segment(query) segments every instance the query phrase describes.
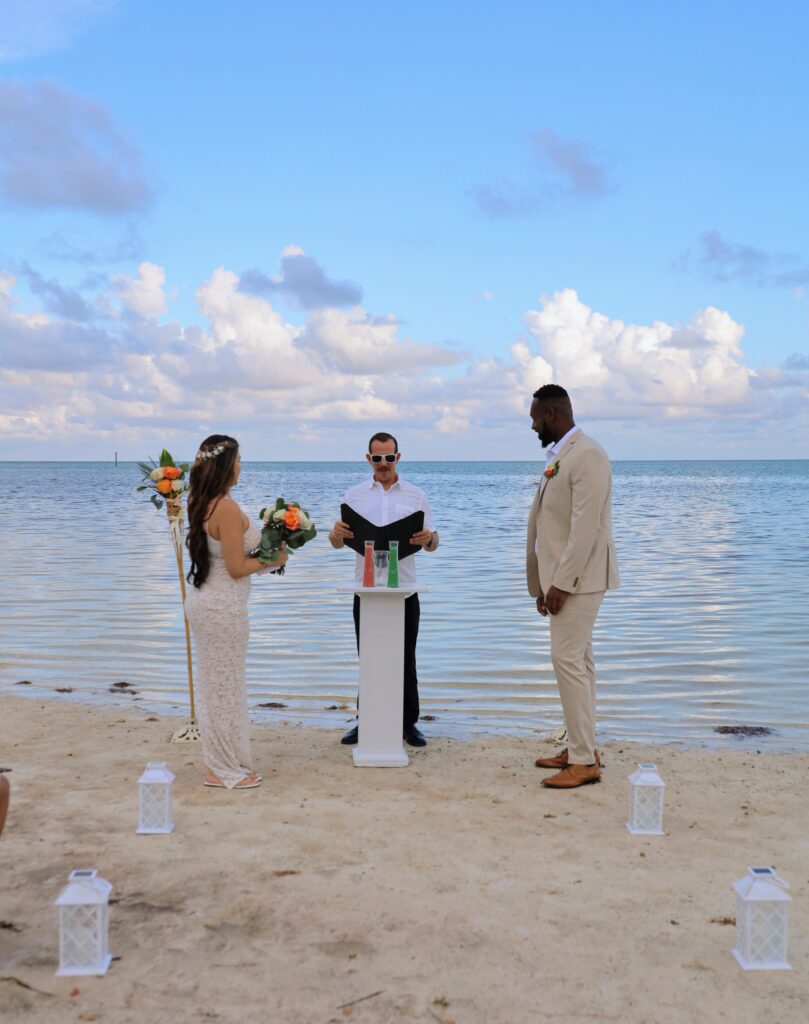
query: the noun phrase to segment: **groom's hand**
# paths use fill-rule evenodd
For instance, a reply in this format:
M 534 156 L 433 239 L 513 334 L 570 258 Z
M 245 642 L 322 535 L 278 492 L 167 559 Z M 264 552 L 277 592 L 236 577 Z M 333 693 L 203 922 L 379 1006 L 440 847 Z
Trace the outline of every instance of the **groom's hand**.
M 424 529 L 412 535 L 410 539 L 410 543 L 415 546 L 425 546 L 432 543 L 433 534 L 431 530 Z
M 551 615 L 555 615 L 559 613 L 567 600 L 569 593 L 558 589 L 552 585 L 545 597 L 545 603 L 547 610 Z
M 540 593 L 536 600 L 536 604 L 538 613 L 543 616 L 547 616 L 549 612 L 545 603 L 545 599 L 544 595 L 540 590 Z

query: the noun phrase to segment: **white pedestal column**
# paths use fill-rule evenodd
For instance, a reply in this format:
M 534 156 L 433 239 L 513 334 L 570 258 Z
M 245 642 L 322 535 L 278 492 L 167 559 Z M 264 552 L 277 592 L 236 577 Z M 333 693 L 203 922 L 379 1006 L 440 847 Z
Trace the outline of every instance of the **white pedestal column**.
M 386 767 L 408 766 L 409 759 L 403 743 L 404 610 L 404 600 L 423 588 L 413 587 L 389 588 L 382 586 L 373 588 L 355 587 L 350 589 L 360 598 L 359 679 L 358 745 L 352 751 L 355 766 Z

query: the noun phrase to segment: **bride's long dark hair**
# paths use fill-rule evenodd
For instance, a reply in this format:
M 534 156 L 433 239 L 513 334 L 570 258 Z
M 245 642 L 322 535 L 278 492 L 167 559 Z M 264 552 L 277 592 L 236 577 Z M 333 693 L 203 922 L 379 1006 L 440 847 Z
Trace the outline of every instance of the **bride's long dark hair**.
M 238 442 L 233 438 L 226 435 L 212 434 L 201 443 L 198 454 L 189 474 L 188 527 L 186 543 L 190 556 L 191 566 L 186 579 L 199 589 L 207 578 L 210 570 L 210 555 L 204 526 L 209 514 L 210 505 L 224 495 L 232 484 L 239 449 Z

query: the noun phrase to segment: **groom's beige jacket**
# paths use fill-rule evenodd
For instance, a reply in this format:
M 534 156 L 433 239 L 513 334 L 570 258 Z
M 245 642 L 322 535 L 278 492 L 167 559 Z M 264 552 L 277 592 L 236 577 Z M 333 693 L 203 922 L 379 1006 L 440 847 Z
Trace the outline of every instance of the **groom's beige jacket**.
M 595 593 L 620 587 L 616 554 L 612 538 L 611 507 L 612 476 L 608 456 L 598 443 L 578 429 L 557 455 L 558 473 L 549 479 L 543 475 L 533 501 L 528 521 L 526 567 L 528 589 L 532 598 L 547 593 L 551 586 L 571 594 Z

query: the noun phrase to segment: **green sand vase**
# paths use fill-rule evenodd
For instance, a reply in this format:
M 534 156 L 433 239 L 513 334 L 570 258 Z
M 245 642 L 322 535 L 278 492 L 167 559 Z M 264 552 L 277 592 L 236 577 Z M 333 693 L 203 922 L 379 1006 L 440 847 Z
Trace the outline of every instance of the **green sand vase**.
M 388 578 L 387 585 L 390 588 L 399 588 L 399 576 L 398 541 L 390 541 L 389 546 Z

